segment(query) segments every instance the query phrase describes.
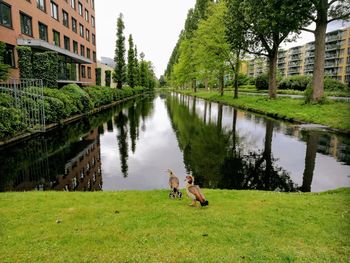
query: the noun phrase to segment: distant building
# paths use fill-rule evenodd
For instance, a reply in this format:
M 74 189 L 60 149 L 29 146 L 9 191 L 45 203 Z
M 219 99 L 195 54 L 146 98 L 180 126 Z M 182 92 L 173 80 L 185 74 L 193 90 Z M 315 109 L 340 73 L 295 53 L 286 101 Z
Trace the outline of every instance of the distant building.
M 108 64 L 103 63 L 102 61 L 98 61 L 97 64 L 97 68 L 101 68 L 101 85 L 104 86 L 106 85 L 106 71 L 111 71 L 111 87 L 115 88 L 117 87 L 117 83 L 113 81 L 113 74 L 114 68 L 112 67 Z
M 327 33 L 326 38 L 325 65 L 325 74 L 333 78 L 346 83 L 350 83 L 350 27 L 344 29 L 340 29 Z M 315 46 L 315 42 L 310 42 L 304 45 L 291 48 L 287 50 L 279 50 L 277 65 L 278 69 L 282 76 L 303 75 L 313 74 Z M 267 72 L 267 59 L 264 57 L 259 57 L 249 61 L 248 72 L 248 76 L 255 77 L 263 72 Z
M 96 42 L 95 13 L 94 0 L 57 0 L 53 1 L 45 0 L 0 0 L 0 41 L 6 43 L 6 50 L 4 56 L 4 61 L 12 67 L 11 72 L 11 78 L 19 78 L 18 57 L 15 46 L 30 46 L 34 52 L 53 51 L 59 53 L 60 67 L 58 82 L 63 84 L 66 83 L 77 83 L 83 85 L 91 85 L 95 84 L 96 53 Z

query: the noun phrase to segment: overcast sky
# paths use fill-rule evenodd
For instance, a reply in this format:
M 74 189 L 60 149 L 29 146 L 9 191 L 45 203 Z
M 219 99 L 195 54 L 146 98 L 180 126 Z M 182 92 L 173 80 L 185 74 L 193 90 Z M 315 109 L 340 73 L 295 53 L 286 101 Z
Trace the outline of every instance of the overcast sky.
M 132 34 L 139 53 L 143 51 L 146 55 L 146 59 L 152 61 L 154 65 L 157 77 L 163 74 L 172 51 L 178 39 L 179 34 L 183 28 L 188 10 L 195 6 L 195 0 L 100 0 L 96 0 L 96 7 L 97 45 L 97 57 L 109 57 L 113 59 L 114 55 L 116 36 L 116 23 L 119 13 L 123 13 L 124 17 L 126 40 L 130 34 Z M 289 43 L 285 48 L 304 44 L 314 40 L 313 34 L 304 32 L 297 42 Z M 336 29 L 342 26 L 341 22 L 336 22 L 329 26 L 328 31 Z
M 96 13 L 97 57 L 100 58 L 101 56 L 114 58 L 115 43 L 116 37 L 116 22 L 120 12 L 124 14 L 125 34 L 127 40 L 130 33 L 133 35 L 134 41 L 138 48 L 138 54 L 142 51 L 146 54 L 145 60 L 153 61 L 157 77 L 163 74 L 172 51 L 178 39 L 178 37 L 184 25 L 188 10 L 195 5 L 195 0 L 102 0 L 95 1 L 96 7 Z

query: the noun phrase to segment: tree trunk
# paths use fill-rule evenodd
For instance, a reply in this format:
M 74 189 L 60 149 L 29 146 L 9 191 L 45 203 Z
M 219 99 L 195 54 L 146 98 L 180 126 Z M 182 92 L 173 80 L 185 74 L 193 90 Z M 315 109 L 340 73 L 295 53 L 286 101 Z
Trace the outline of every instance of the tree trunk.
M 205 89 L 209 91 L 208 78 L 206 78 L 205 81 Z
M 276 77 L 277 65 L 278 53 L 278 49 L 274 49 L 276 50 L 273 50 L 270 57 L 269 58 L 269 96 L 271 99 L 275 99 L 276 98 L 277 82 Z
M 223 96 L 224 94 L 224 74 L 222 71 L 222 74 L 220 76 L 220 96 Z
M 195 93 L 196 93 L 197 89 L 196 85 L 196 81 L 194 78 L 192 81 L 192 87 Z
M 234 90 L 234 98 L 237 99 L 238 97 L 238 77 L 240 69 L 240 51 L 237 51 L 236 57 L 237 56 L 236 60 L 235 71 Z
M 322 4 L 317 11 L 317 17 L 315 33 L 315 57 L 313 74 L 312 85 L 312 89 L 311 101 L 317 102 L 321 100 L 324 94 L 324 78 L 325 56 L 325 42 L 327 26 L 327 4 L 328 6 L 327 0 L 321 0 Z

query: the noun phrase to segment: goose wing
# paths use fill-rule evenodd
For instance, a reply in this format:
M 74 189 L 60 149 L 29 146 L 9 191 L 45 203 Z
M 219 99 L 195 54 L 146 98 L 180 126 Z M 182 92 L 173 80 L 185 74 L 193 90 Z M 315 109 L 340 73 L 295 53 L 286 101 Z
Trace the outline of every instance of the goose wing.
M 195 197 L 197 201 L 201 202 L 201 203 L 205 201 L 205 198 L 200 189 L 199 186 L 195 185 L 194 186 L 190 186 L 188 189 L 189 193 L 190 193 Z

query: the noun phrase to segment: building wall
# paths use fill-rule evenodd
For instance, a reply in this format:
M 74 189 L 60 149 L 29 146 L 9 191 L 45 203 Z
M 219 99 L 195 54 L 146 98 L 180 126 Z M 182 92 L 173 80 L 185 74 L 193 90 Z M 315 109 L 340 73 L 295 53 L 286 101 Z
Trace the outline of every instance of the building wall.
M 7 27 L 1 24 L 0 25 L 0 41 L 13 46 L 17 45 L 17 39 L 39 39 L 39 22 L 47 26 L 48 38 L 49 43 L 54 43 L 53 30 L 54 30 L 60 33 L 60 47 L 64 49 L 64 36 L 69 37 L 70 41 L 70 49 L 73 53 L 73 40 L 78 43 L 78 51 L 81 55 L 81 45 L 83 45 L 85 50 L 85 57 L 87 57 L 87 49 L 89 47 L 92 64 L 80 65 L 79 72 L 81 82 L 85 82 L 93 84 L 95 83 L 95 72 L 96 64 L 94 61 L 93 63 L 94 53 L 96 57 L 96 45 L 92 43 L 92 34 L 94 34 L 96 39 L 96 32 L 95 27 L 92 26 L 92 17 L 93 15 L 96 25 L 96 19 L 95 12 L 93 8 L 94 2 L 93 0 L 75 0 L 75 9 L 73 9 L 70 3 L 74 0 L 43 0 L 45 4 L 46 10 L 43 11 L 37 7 L 37 0 L 3 0 L 4 3 L 11 7 L 12 27 Z M 28 35 L 21 33 L 21 23 L 20 14 L 23 13 L 30 17 L 32 21 L 32 35 Z M 15 53 L 15 66 L 11 71 L 11 77 L 15 78 L 19 78 L 19 73 L 16 50 Z M 51 2 L 54 2 L 58 7 L 58 21 L 51 16 Z M 69 27 L 67 28 L 63 23 L 63 10 L 68 13 L 68 17 Z M 76 19 L 77 23 L 77 33 L 73 32 L 72 27 L 72 17 Z M 78 5 L 79 1 L 83 7 L 83 16 L 80 16 L 78 12 Z M 83 25 L 84 29 L 84 37 L 81 37 L 79 33 L 79 24 Z M 86 78 L 82 77 L 81 70 L 82 66 L 85 66 L 86 70 Z M 85 9 L 89 12 L 88 21 L 84 20 L 85 13 Z M 89 30 L 89 40 L 87 40 L 86 28 Z M 91 79 L 88 75 L 88 68 L 91 68 Z
M 350 83 L 350 27 L 345 29 L 341 29 L 329 32 L 326 37 L 325 64 L 325 74 L 346 83 Z M 305 75 L 313 73 L 315 46 L 315 42 L 310 42 L 302 46 L 294 47 L 287 50 L 279 50 L 277 66 L 280 72 L 283 77 L 295 75 Z M 257 58 L 249 61 L 248 70 L 248 75 L 252 77 L 256 77 L 265 69 L 263 72 L 267 72 L 267 61 L 262 58 Z
M 114 68 L 111 67 L 111 66 L 101 63 L 103 62 L 98 61 L 97 64 L 97 68 L 101 68 L 101 85 L 104 86 L 106 85 L 105 76 L 106 76 L 105 73 L 107 70 L 110 70 L 112 75 L 111 78 L 111 87 L 115 88 L 117 87 L 117 83 L 113 81 L 113 74 Z

